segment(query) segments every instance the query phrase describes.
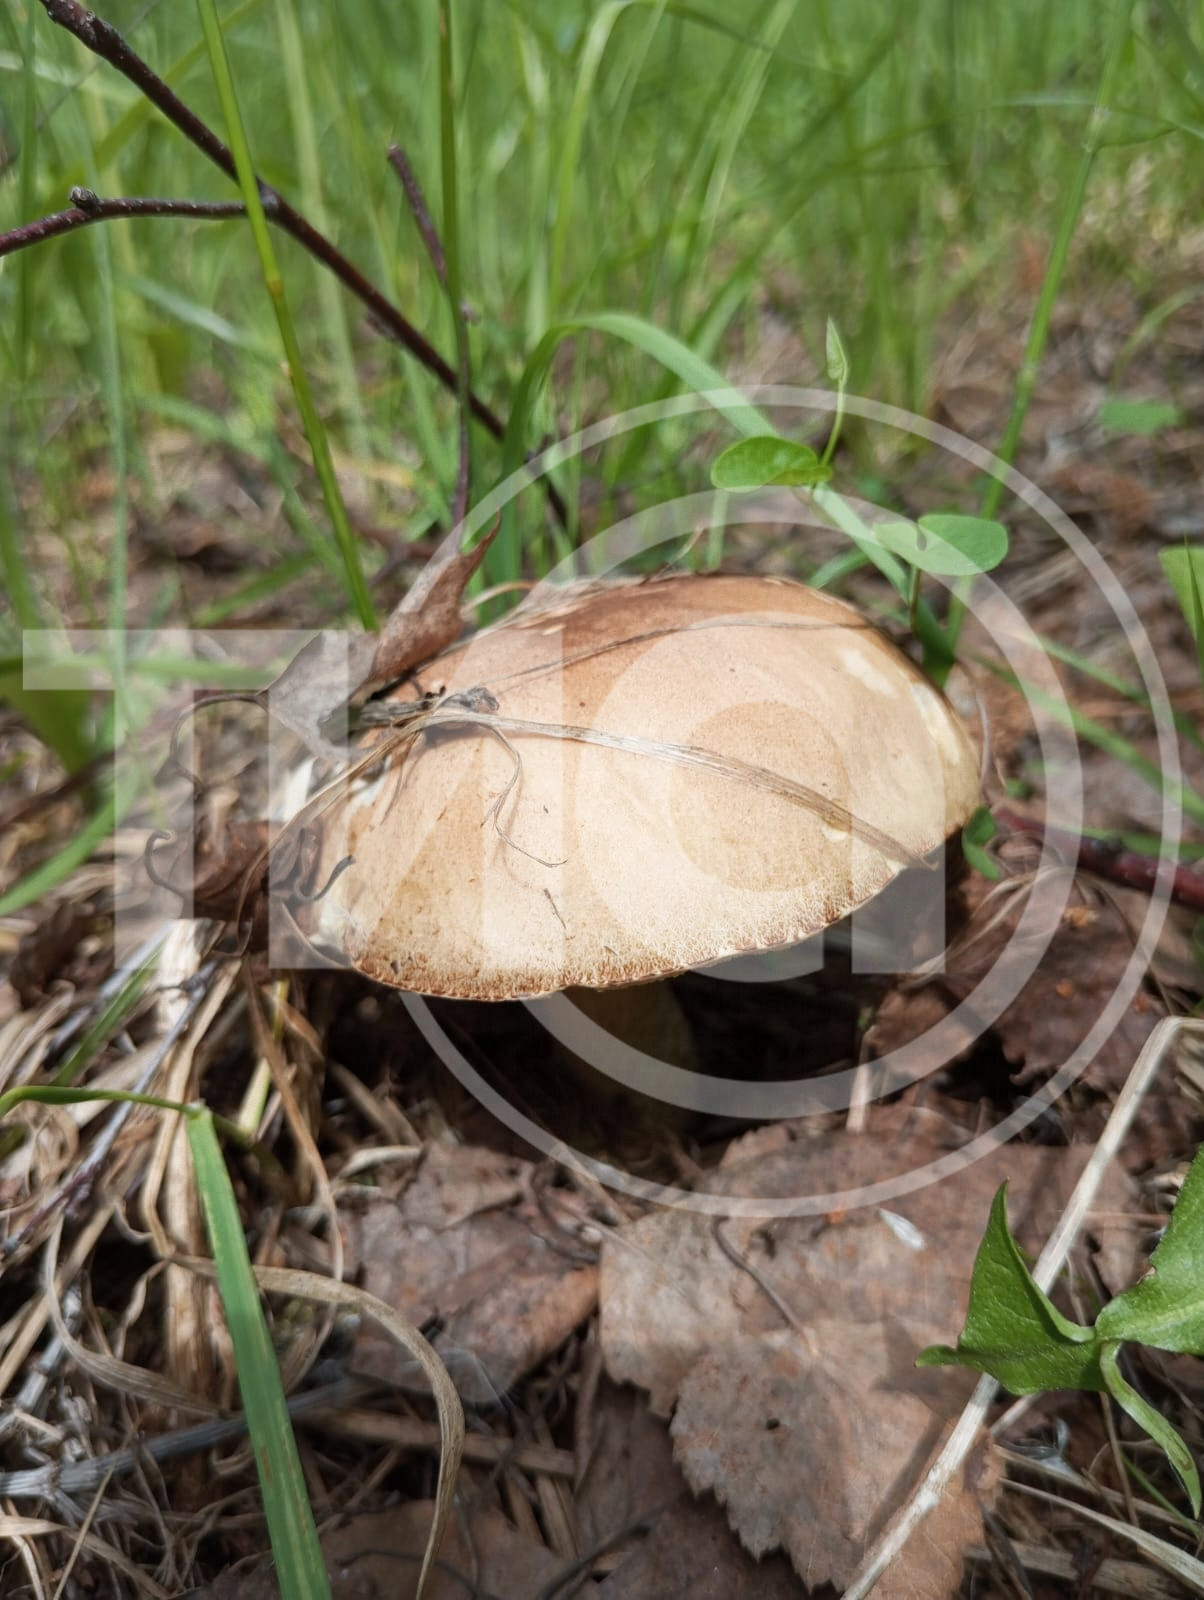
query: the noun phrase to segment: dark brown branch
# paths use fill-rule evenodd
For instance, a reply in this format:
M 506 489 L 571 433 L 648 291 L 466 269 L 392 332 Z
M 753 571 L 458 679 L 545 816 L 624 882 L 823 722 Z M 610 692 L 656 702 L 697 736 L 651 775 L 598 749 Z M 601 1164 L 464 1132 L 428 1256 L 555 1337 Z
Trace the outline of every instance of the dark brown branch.
M 1101 839 L 1082 836 L 1054 827 L 1047 827 L 1040 821 L 1006 809 L 995 811 L 996 822 L 1002 829 L 1048 840 L 1076 863 L 1079 869 L 1106 880 L 1149 893 L 1156 887 L 1162 864 L 1158 859 L 1128 850 L 1119 839 Z M 1204 872 L 1193 866 L 1178 865 L 1173 868 L 1170 893 L 1173 902 L 1197 911 L 1204 911 Z
M 229 147 L 197 116 L 104 19 L 73 0 L 41 0 L 50 20 L 68 31 L 95 54 L 118 70 L 227 176 L 237 183 L 235 163 Z M 457 373 L 410 322 L 343 254 L 272 187 L 257 179 L 266 215 L 326 266 L 367 307 L 378 324 L 440 380 L 450 392 L 458 392 Z M 473 414 L 495 438 L 503 438 L 504 424 L 488 404 L 474 393 L 468 397 Z
M 159 198 L 99 197 L 90 189 L 76 188 L 71 191 L 72 208 L 20 226 L 0 235 L 0 257 L 96 222 L 124 218 L 161 217 L 187 217 L 206 220 L 223 220 L 246 215 L 243 203 L 234 201 L 208 202 Z

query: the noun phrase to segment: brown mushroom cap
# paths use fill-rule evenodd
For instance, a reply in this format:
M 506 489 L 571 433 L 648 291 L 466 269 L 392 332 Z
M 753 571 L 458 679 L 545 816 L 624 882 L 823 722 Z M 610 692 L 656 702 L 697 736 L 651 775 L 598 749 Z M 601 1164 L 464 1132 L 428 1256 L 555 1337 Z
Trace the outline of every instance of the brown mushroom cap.
M 848 914 L 963 823 L 979 801 L 978 758 L 942 694 L 852 607 L 800 584 L 761 577 L 683 577 L 570 593 L 550 608 L 523 610 L 439 659 L 423 673 L 424 686 L 456 695 L 483 685 L 496 701 L 495 732 L 482 721 L 425 733 L 331 810 L 324 821 L 326 865 L 353 856 L 322 902 L 318 937 L 375 980 L 417 992 L 476 999 L 532 997 L 571 986 L 603 987 L 637 982 L 744 953 L 795 944 Z M 516 728 L 521 721 L 643 741 L 635 750 Z M 719 762 L 676 754 L 663 746 L 713 753 Z M 495 813 L 491 810 L 518 770 L 518 779 Z

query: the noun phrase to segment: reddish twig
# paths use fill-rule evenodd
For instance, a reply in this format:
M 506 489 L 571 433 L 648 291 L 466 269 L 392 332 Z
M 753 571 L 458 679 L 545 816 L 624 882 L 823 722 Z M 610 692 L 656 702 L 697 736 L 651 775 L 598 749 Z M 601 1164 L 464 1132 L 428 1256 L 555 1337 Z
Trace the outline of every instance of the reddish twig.
M 93 190 L 76 187 L 70 191 L 71 208 L 14 228 L 0 235 L 0 257 L 96 222 L 124 218 L 161 217 L 184 217 L 207 220 L 223 220 L 246 215 L 243 203 L 234 201 L 210 202 L 159 198 L 98 197 Z
M 1049 841 L 1075 861 L 1079 869 L 1109 881 L 1147 892 L 1154 890 L 1163 865 L 1159 859 L 1128 850 L 1121 840 L 1092 838 L 1054 827 L 1048 827 L 1040 821 L 1005 808 L 995 811 L 996 822 L 1001 828 Z M 1204 870 L 1186 865 L 1176 865 L 1172 872 L 1170 894 L 1173 902 L 1204 913 Z

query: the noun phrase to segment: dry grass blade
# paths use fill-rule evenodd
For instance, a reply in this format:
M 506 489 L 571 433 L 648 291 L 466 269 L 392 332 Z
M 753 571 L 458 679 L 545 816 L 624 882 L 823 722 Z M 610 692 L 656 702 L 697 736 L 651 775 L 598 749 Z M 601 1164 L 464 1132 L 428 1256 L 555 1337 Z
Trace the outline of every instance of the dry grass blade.
M 212 1400 L 189 1390 L 165 1376 L 118 1359 L 101 1351 L 91 1350 L 74 1337 L 64 1318 L 58 1289 L 59 1271 L 59 1248 L 62 1231 L 61 1218 L 46 1248 L 43 1275 L 43 1293 L 56 1332 L 71 1360 L 99 1385 L 145 1401 L 149 1404 L 203 1417 L 215 1416 L 219 1408 Z
M 1149 1559 L 1195 1594 L 1204 1595 L 1204 1562 L 1144 1529 L 1110 1516 L 1078 1503 L 1073 1503 L 1033 1486 L 1016 1483 L 1011 1487 L 1035 1499 L 1070 1510 L 1105 1529 L 1112 1535 L 1133 1545 Z
M 1124 1140 L 1141 1101 L 1167 1056 L 1183 1036 L 1204 1036 L 1204 1020 L 1168 1017 L 1152 1031 L 1115 1103 L 1108 1122 L 1058 1224 L 1041 1253 L 1033 1274 L 1038 1285 L 1047 1292 L 1064 1266 L 1105 1174 Z M 869 1552 L 852 1583 L 843 1591 L 842 1600 L 864 1600 L 928 1515 L 938 1505 L 953 1476 L 966 1459 L 998 1389 L 995 1379 L 983 1376 L 943 1448 L 916 1491 Z M 1134 1532 L 1125 1524 L 1115 1523 L 1116 1528 Z
M 1090 1573 L 1093 1589 L 1099 1593 L 1119 1595 L 1128 1600 L 1180 1600 L 1181 1588 L 1140 1563 L 1107 1557 Z M 1082 1572 L 1079 1562 L 1069 1552 L 1044 1546 L 1012 1541 L 1011 1549 L 1023 1572 L 1053 1578 L 1067 1584 L 1082 1583 Z M 991 1553 L 980 1547 L 971 1549 L 966 1553 L 975 1564 L 989 1564 L 993 1559 Z
M 395 1309 L 360 1288 L 296 1269 L 256 1266 L 252 1268 L 261 1289 L 338 1308 L 349 1308 L 376 1322 L 415 1359 L 430 1384 L 438 1416 L 442 1447 L 435 1500 L 436 1510 L 423 1559 L 416 1600 L 425 1593 L 452 1510 L 456 1483 L 464 1445 L 464 1418 L 460 1398 L 442 1362 L 422 1334 Z M 178 1263 L 211 1277 L 216 1270 L 211 1262 L 190 1257 Z
M 432 728 L 477 726 L 503 736 L 516 734 L 572 740 L 701 770 L 722 778 L 783 797 L 812 811 L 828 826 L 851 835 L 888 858 L 912 867 L 929 865 L 890 836 L 858 818 L 845 807 L 811 787 L 757 765 L 701 748 L 613 733 L 581 725 L 544 723 L 456 705 L 436 706 L 430 711 L 410 715 L 404 730 L 411 738 Z M 359 763 L 345 779 L 371 763 Z
M 121 1552 L 94 1534 L 85 1531 L 82 1537 L 82 1546 L 91 1554 L 110 1566 L 126 1580 L 129 1586 L 124 1593 L 145 1596 L 149 1600 L 169 1600 L 168 1592 L 152 1580 Z M 71 1530 L 49 1519 L 23 1517 L 10 1514 L 0 1514 L 0 1540 L 25 1540 L 70 1534 Z

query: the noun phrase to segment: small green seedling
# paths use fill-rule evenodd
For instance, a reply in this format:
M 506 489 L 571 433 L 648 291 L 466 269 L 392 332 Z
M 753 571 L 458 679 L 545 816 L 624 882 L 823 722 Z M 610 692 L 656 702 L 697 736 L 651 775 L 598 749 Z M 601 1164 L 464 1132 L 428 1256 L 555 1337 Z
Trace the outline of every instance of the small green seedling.
M 842 497 L 826 486 L 834 473 L 829 459 L 840 424 L 847 365 L 835 329 L 829 329 L 829 369 L 837 380 L 837 417 L 823 456 L 807 445 L 772 434 L 758 434 L 741 439 L 722 452 L 711 465 L 711 480 L 715 488 L 731 493 L 783 486 L 811 492 L 815 506 L 851 539 L 863 558 L 877 566 L 907 602 L 911 627 L 923 646 L 925 671 L 941 685 L 955 656 L 962 607 L 951 607 L 949 621 L 943 628 L 919 595 L 922 575 L 960 582 L 995 569 L 1008 554 L 1008 531 L 995 520 L 959 514 L 929 513 L 913 522 L 898 518 L 869 523 Z
M 1171 1424 L 1131 1387 L 1118 1369 L 1121 1346 L 1129 1341 L 1176 1353 L 1204 1355 L 1204 1152 L 1200 1152 L 1192 1163 L 1164 1235 L 1151 1258 L 1148 1273 L 1135 1285 L 1103 1306 L 1091 1328 L 1068 1320 L 1037 1285 L 1006 1221 L 1006 1184 L 997 1192 L 974 1266 L 966 1321 L 956 1347 L 931 1346 L 917 1357 L 918 1366 L 961 1365 L 988 1374 L 1018 1396 L 1062 1388 L 1106 1392 L 1161 1446 L 1186 1490 L 1195 1516 L 1202 1510 L 1199 1473 L 1186 1444 Z
M 1096 419 L 1103 430 L 1111 434 L 1144 437 L 1150 437 L 1168 427 L 1179 425 L 1186 420 L 1183 410 L 1172 402 L 1156 401 L 1128 396 L 1119 395 L 1107 398 L 1100 408 Z
M 1179 605 L 1191 630 L 1197 646 L 1200 680 L 1204 684 L 1204 546 L 1190 546 L 1185 542 L 1182 547 L 1163 550 L 1160 557 L 1164 573 L 1171 585 Z
M 986 847 L 995 837 L 997 830 L 995 818 L 987 806 L 979 806 L 965 825 L 962 832 L 963 853 L 967 864 L 981 875 L 992 881 L 998 881 L 1002 875 L 999 864 L 988 852 Z

